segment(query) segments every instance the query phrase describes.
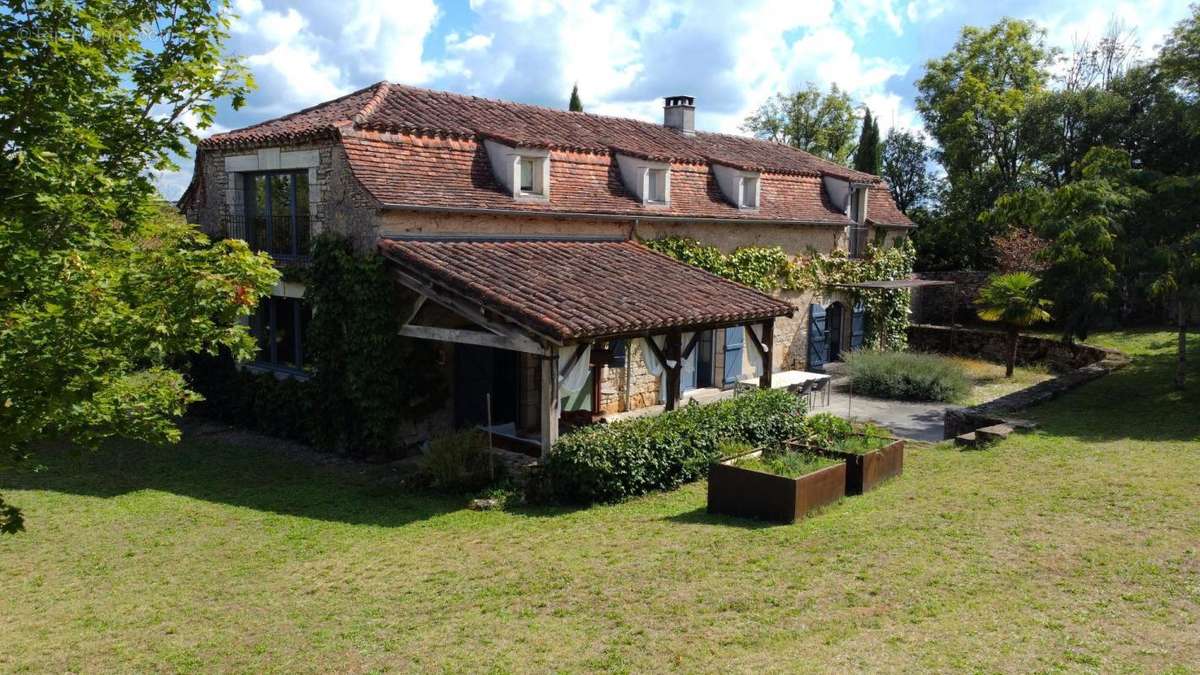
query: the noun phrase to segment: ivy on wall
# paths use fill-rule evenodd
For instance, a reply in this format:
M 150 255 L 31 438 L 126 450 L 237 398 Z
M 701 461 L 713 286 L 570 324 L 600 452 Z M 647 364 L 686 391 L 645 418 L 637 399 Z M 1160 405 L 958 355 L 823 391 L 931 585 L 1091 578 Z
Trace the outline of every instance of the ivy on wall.
M 915 254 L 912 242 L 905 238 L 889 248 L 870 245 L 865 256 L 853 259 L 843 250 L 823 255 L 812 249 L 800 260 L 794 260 L 780 247 L 741 247 L 729 254 L 690 238 L 671 236 L 643 242 L 650 248 L 680 261 L 765 292 L 780 290 L 828 291 L 835 285 L 874 280 L 908 279 L 912 272 Z M 907 290 L 852 291 L 853 301 L 862 303 L 867 311 L 869 344 L 878 345 L 885 349 L 902 349 L 906 346 L 910 296 Z
M 406 309 L 379 255 L 356 256 L 348 240 L 336 234 L 323 234 L 314 240 L 311 266 L 291 268 L 291 280 L 306 284 L 305 300 L 313 309 L 304 345 L 307 379 L 277 377 L 274 373 L 237 368 L 227 354 L 219 358 L 202 355 L 193 356 L 192 382 L 206 398 L 201 407 L 204 415 L 281 437 L 294 439 L 320 448 L 361 457 L 388 457 L 397 453 L 402 423 L 420 418 L 442 407 L 447 392 L 430 342 L 401 337 L 398 333 Z
M 886 249 L 869 244 L 865 257 L 852 258 L 844 251 L 835 251 L 829 254 L 818 254 L 814 251 L 800 264 L 796 265 L 796 288 L 813 290 L 829 289 L 838 284 L 849 284 L 867 281 L 906 279 L 911 275 L 915 258 L 915 248 L 907 238 Z M 852 299 L 863 304 L 868 318 L 867 343 L 885 350 L 901 350 L 906 347 L 911 298 L 909 290 L 868 290 L 851 292 Z
M 792 286 L 795 265 L 781 247 L 740 247 L 730 254 L 724 254 L 716 247 L 703 244 L 696 239 L 672 236 L 642 242 L 648 247 L 682 262 L 695 266 L 722 277 L 765 292 Z

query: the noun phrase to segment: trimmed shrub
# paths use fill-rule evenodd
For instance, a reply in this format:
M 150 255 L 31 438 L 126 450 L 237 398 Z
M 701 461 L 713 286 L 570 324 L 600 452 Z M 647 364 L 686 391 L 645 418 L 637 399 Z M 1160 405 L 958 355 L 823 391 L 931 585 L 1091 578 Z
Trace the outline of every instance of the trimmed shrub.
M 424 457 L 423 468 L 429 475 L 434 487 L 445 490 L 467 492 L 481 489 L 492 482 L 491 467 L 488 457 L 484 451 L 487 441 L 486 435 L 477 430 L 472 429 L 459 431 L 433 439 Z M 497 474 L 502 467 L 496 466 Z
M 970 391 L 971 383 L 961 366 L 941 356 L 906 352 L 890 352 L 861 351 L 847 354 L 846 357 L 854 393 L 882 398 L 916 401 L 933 401 L 952 402 L 964 398 Z
M 704 406 L 693 404 L 661 415 L 586 427 L 562 436 L 556 443 L 546 465 L 546 474 L 558 499 L 582 503 L 619 501 L 655 490 L 673 489 L 707 474 L 709 464 L 718 459 L 729 443 L 742 443 L 755 447 L 773 447 L 799 434 L 805 410 L 803 400 L 783 390 L 758 390 L 736 398 Z

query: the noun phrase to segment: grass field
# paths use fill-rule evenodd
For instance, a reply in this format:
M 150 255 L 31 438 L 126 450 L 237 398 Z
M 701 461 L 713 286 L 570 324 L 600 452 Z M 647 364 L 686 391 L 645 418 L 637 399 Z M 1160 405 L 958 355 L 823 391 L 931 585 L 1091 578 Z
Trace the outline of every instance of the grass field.
M 1173 336 L 1166 333 L 1103 334 L 1094 341 L 1133 353 L 1134 365 L 1030 413 L 1042 429 L 981 452 L 961 453 L 946 446 L 913 448 L 902 478 L 791 527 L 707 516 L 703 483 L 617 505 L 580 510 L 466 511 L 461 500 L 406 494 L 381 487 L 360 469 L 302 463 L 287 453 L 200 437 L 166 450 L 119 443 L 97 454 L 47 451 L 19 473 L 0 476 L 0 493 L 26 509 L 28 533 L 0 540 L 0 671 L 315 671 L 444 670 L 457 671 L 843 671 L 848 669 L 1018 671 L 1188 671 L 1200 664 L 1200 371 L 1186 396 L 1170 390 Z

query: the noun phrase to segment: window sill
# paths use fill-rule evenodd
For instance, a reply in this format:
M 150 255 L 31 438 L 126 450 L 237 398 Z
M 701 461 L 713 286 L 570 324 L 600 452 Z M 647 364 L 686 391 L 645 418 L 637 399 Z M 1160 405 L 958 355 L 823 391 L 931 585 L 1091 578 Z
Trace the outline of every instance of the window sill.
M 262 362 L 253 362 L 242 364 L 239 367 L 255 373 L 270 373 L 275 375 L 279 379 L 293 379 L 299 381 L 307 381 L 312 377 L 312 373 L 304 370 L 291 367 Z
M 548 202 L 549 198 L 547 195 L 532 193 L 520 192 L 513 198 L 518 201 L 541 202 Z

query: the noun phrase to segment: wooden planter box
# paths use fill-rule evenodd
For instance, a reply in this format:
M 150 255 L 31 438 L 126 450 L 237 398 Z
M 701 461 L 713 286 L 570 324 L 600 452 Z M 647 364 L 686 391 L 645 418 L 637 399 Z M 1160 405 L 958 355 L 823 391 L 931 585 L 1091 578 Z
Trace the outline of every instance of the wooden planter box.
M 792 523 L 814 510 L 837 501 L 845 495 L 846 475 L 846 463 L 840 463 L 794 479 L 726 464 L 716 463 L 711 466 L 708 482 L 707 511 L 712 513 Z
M 905 440 L 897 439 L 883 447 L 868 453 L 860 454 L 808 446 L 792 445 L 801 448 L 827 456 L 845 460 L 846 464 L 846 477 L 845 494 L 850 495 L 859 495 L 871 490 L 886 480 L 901 474 L 903 469 Z

